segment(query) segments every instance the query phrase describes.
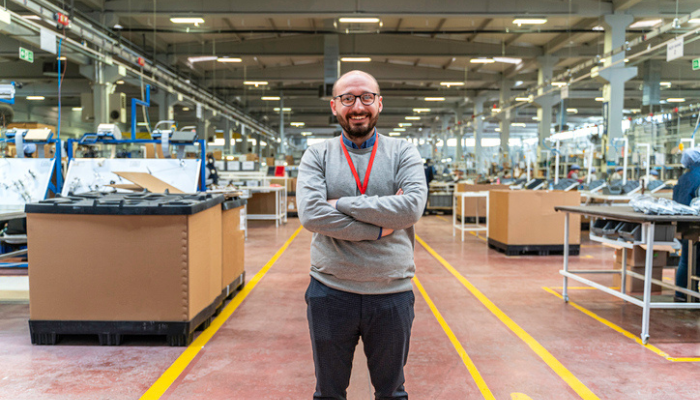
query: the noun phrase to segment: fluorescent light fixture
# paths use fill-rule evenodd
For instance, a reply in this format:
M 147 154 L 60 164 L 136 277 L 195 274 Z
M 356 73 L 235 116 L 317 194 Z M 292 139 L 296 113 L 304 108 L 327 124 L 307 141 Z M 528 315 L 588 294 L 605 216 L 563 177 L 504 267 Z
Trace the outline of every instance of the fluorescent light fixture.
M 414 107 L 413 112 L 418 113 L 426 112 L 430 112 L 432 110 L 429 108 L 415 108 Z
M 68 59 L 64 56 L 60 56 L 62 57 L 57 57 L 57 60 L 64 61 L 65 61 Z
M 224 130 L 217 129 L 216 131 L 215 129 L 215 133 L 224 133 Z
M 512 64 L 519 64 L 523 61 L 522 60 L 521 58 L 503 57 L 493 57 L 493 60 L 496 62 Z
M 185 112 L 190 111 L 190 108 L 188 107 L 183 107 L 182 110 L 183 111 Z
M 566 86 L 566 83 L 564 82 L 552 82 L 552 86 L 561 87 Z
M 23 15 L 22 17 L 23 19 L 32 20 L 41 20 L 41 17 L 36 15 Z
M 511 126 L 518 127 L 526 127 L 526 124 L 524 123 L 511 123 Z
M 391 132 L 390 131 L 389 136 L 399 136 L 402 134 L 399 132 Z
M 29 100 L 36 101 L 43 100 L 46 98 L 43 96 L 27 96 L 26 99 Z
M 513 20 L 513 24 L 515 24 L 519 26 L 524 25 L 539 25 L 544 24 L 548 21 L 547 20 L 546 18 L 517 18 Z
M 148 123 L 144 122 L 138 122 L 137 125 L 140 126 L 148 126 Z
M 203 18 L 199 17 L 174 17 L 170 18 L 171 23 L 182 24 L 194 24 L 196 27 L 198 24 L 202 24 L 205 22 Z
M 308 136 L 312 135 L 312 132 L 301 132 L 301 135 L 304 136 Z
M 536 121 L 540 121 L 539 117 L 535 116 L 534 117 L 533 115 L 532 120 Z
M 691 24 L 700 24 L 700 18 L 695 18 L 688 20 L 688 23 Z
M 237 63 L 242 62 L 242 59 L 241 58 L 229 57 L 219 57 L 218 59 L 217 57 L 217 62 L 226 63 Z
M 466 84 L 463 82 L 440 82 L 440 85 L 443 86 L 449 87 L 454 86 L 463 86 Z
M 303 122 L 291 122 L 290 125 L 296 127 L 301 127 L 305 126 L 305 123 Z
M 394 131 L 399 132 L 405 132 L 406 130 L 406 128 L 394 128 Z
M 485 58 L 472 58 L 474 59 L 470 59 L 470 63 L 475 63 L 488 64 L 496 62 L 493 60 L 495 59 Z
M 576 114 L 578 114 L 578 110 L 575 108 L 568 108 L 566 109 L 567 113 Z
M 369 57 L 342 57 L 341 60 L 343 62 L 371 62 L 371 58 Z
M 82 111 L 82 107 L 73 107 L 72 110 L 75 111 Z
M 343 17 L 338 20 L 341 23 L 379 23 L 381 19 L 374 17 Z
M 407 116 L 406 115 L 405 120 L 411 120 L 416 121 L 421 119 L 421 117 L 417 116 Z
M 602 97 L 597 97 L 596 96 L 595 101 L 599 102 L 603 102 L 606 100 Z
M 499 128 L 495 128 L 495 132 L 501 132 L 501 129 Z
M 399 127 L 411 127 L 412 125 L 412 123 L 398 123 Z
M 671 87 L 671 82 L 660 82 L 660 86 L 669 87 Z
M 117 25 L 116 23 L 113 27 L 113 29 L 119 30 L 122 30 L 123 28 L 123 26 L 117 23 Z
M 529 103 L 529 97 L 518 97 L 514 100 L 519 101 L 528 101 Z
M 591 29 L 594 31 L 603 31 L 605 30 L 603 26 L 598 25 L 594 27 Z
M 426 97 L 425 96 L 424 101 L 433 101 L 431 102 L 445 101 L 445 97 Z
M 279 101 L 281 98 L 278 96 L 263 96 L 262 95 L 261 100 L 266 101 Z
M 193 57 L 188 57 L 188 62 L 191 63 L 203 62 L 210 61 L 214 61 L 218 59 L 218 57 L 216 56 L 197 56 Z
M 292 110 L 292 109 L 288 107 L 284 107 L 282 111 L 285 112 L 291 112 Z M 279 107 L 275 107 L 273 110 L 276 112 L 279 112 L 280 110 L 280 108 Z
M 116 84 L 120 85 L 126 83 L 122 80 L 118 80 L 117 82 L 116 80 Z
M 501 108 L 493 108 L 491 109 L 492 113 L 499 113 L 501 112 Z
M 655 19 L 651 20 L 644 20 L 638 21 L 634 23 L 628 27 L 633 29 L 638 28 L 646 28 L 655 26 L 662 23 L 664 21 L 661 19 Z
M 681 103 L 686 101 L 686 99 L 684 98 L 668 98 L 665 100 L 669 103 Z
M 266 81 L 244 81 L 243 84 L 257 87 L 260 86 L 268 85 L 268 82 Z

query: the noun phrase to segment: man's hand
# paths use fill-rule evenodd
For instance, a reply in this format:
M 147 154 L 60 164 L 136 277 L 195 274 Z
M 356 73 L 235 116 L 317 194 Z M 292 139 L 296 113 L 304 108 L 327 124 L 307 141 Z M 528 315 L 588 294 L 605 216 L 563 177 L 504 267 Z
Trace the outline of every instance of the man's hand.
M 328 203 L 335 208 L 337 208 L 336 205 L 336 204 L 338 200 L 339 199 L 331 199 L 327 201 L 329 202 Z
M 394 230 L 389 228 L 382 228 L 382 237 L 388 236 L 394 232 Z M 338 199 L 330 199 L 328 200 L 327 200 L 329 204 L 335 208 L 337 208 L 336 205 Z M 396 195 L 403 195 L 404 193 L 402 189 L 401 188 L 397 191 Z
M 389 235 L 393 233 L 394 231 L 393 229 L 387 228 L 382 228 L 382 236 L 380 237 L 384 237 Z
M 401 188 L 397 191 L 396 195 L 400 195 L 404 194 L 403 190 Z

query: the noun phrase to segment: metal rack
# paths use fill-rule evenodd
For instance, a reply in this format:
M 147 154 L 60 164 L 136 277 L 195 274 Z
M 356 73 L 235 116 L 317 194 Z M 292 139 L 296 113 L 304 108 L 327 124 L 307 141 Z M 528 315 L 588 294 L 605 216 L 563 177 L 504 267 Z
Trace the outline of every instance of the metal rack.
M 454 194 L 452 216 L 453 214 L 453 237 L 455 236 L 457 230 L 461 230 L 461 240 L 464 241 L 464 235 L 465 231 L 476 232 L 477 239 L 479 236 L 479 232 L 486 232 L 486 239 L 489 235 L 489 191 L 480 191 L 478 192 L 460 192 Z M 476 205 L 475 224 L 465 224 L 465 197 L 473 198 L 484 198 L 486 202 L 486 222 L 483 226 L 479 224 L 479 213 L 478 200 Z M 461 198 L 461 224 L 458 224 L 456 220 L 456 210 L 457 198 Z

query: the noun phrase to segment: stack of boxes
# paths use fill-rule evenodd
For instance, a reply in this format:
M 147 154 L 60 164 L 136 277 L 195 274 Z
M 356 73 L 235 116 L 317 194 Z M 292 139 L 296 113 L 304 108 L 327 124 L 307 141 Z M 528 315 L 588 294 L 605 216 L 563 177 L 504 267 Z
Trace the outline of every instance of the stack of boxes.
M 627 251 L 626 269 L 633 272 L 641 275 L 645 275 L 645 271 L 646 251 L 640 246 L 634 246 L 634 249 L 615 249 L 614 269 L 618 270 L 622 270 L 623 251 Z M 668 252 L 664 251 L 654 251 L 653 256 L 653 260 L 652 279 L 662 280 L 663 269 L 666 265 L 668 260 Z M 642 293 L 644 288 L 644 281 L 630 276 L 626 276 L 626 293 Z M 613 287 L 620 287 L 621 281 L 621 274 L 614 274 L 613 283 Z M 652 284 L 651 292 L 659 294 L 662 288 L 656 284 Z

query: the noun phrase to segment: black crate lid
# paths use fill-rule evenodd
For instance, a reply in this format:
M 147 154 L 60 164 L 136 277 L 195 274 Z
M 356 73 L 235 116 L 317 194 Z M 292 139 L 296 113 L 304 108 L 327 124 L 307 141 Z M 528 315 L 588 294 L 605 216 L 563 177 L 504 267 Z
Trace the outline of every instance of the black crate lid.
M 229 210 L 241 207 L 246 205 L 248 200 L 244 199 L 237 198 L 233 199 L 227 200 L 222 203 L 222 209 L 225 210 Z
M 190 194 L 164 194 L 141 192 L 143 193 L 116 193 L 89 192 L 80 194 L 54 198 L 26 204 L 25 213 L 60 214 L 116 215 L 192 215 L 218 205 L 224 202 L 224 196 L 204 193 Z

